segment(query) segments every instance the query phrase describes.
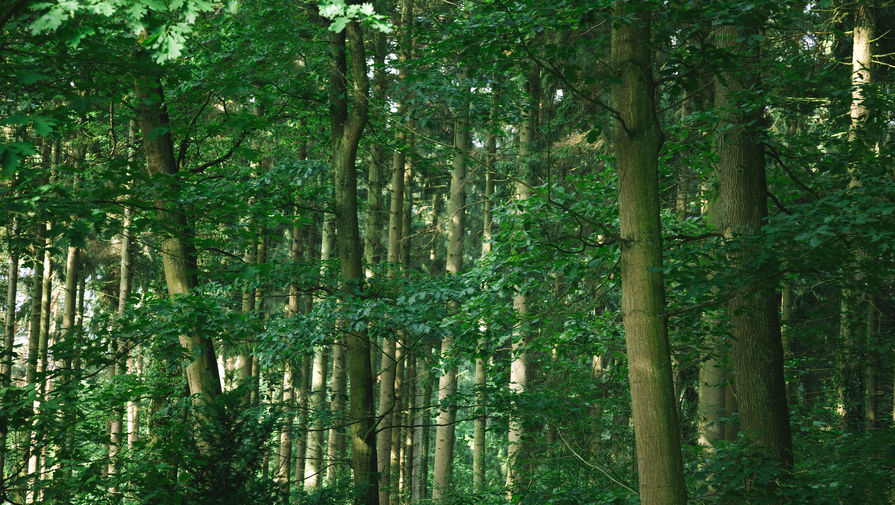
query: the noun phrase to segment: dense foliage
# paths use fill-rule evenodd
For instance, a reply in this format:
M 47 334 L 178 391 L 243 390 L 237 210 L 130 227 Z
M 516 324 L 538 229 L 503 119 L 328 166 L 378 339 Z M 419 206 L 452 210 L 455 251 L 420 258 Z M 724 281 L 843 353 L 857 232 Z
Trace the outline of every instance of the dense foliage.
M 640 69 L 653 90 L 660 140 L 658 179 L 667 338 L 689 503 L 883 504 L 895 501 L 893 330 L 895 242 L 895 5 L 889 0 L 782 2 L 729 0 L 584 2 L 524 0 L 321 2 L 171 0 L 15 0 L 0 8 L 0 137 L 4 332 L 0 394 L 0 503 L 170 504 L 370 503 L 365 486 L 379 486 L 379 503 L 640 504 L 634 420 L 622 308 L 622 256 L 631 243 L 620 234 L 616 133 L 627 128 L 609 90 L 621 79 L 611 60 L 613 30 L 641 22 L 637 12 L 649 11 L 651 68 Z M 758 433 L 740 430 L 734 341 L 744 313 L 735 302 L 765 293 L 773 294 L 786 383 L 792 461 L 775 457 Z M 723 170 L 727 134 L 754 130 L 767 211 L 755 233 L 741 233 L 726 220 L 730 204 Z M 345 388 L 354 338 L 371 344 L 374 431 L 390 437 L 390 467 L 359 483 L 355 378 Z M 347 211 L 335 188 L 342 179 L 340 113 L 344 129 L 367 106 L 356 156 L 360 244 L 344 245 L 348 232 L 333 223 Z M 219 395 L 196 390 L 191 367 L 210 352 L 220 369 Z M 191 289 L 173 290 L 171 242 L 182 240 Z M 364 249 L 364 280 L 345 278 L 347 247 Z M 172 138 L 170 167 L 154 172 L 151 146 Z M 440 462 L 441 413 L 455 411 L 447 460 Z M 859 37 L 868 28 L 869 68 L 855 67 Z M 137 91 L 154 78 L 162 90 L 139 97 Z M 449 486 L 439 485 L 438 465 L 448 466 Z M 733 25 L 739 30 L 729 45 L 719 35 Z M 456 393 L 444 388 L 455 368 Z M 707 402 L 720 391 L 721 411 Z M 402 199 L 388 188 L 401 181 Z

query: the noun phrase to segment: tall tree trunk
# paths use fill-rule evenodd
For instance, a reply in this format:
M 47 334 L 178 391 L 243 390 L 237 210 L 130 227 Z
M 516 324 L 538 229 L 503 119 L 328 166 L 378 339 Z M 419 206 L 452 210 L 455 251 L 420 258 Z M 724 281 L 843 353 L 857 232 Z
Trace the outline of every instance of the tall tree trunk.
M 731 330 L 734 377 L 741 429 L 752 436 L 768 457 L 778 461 L 785 468 L 792 468 L 792 446 L 783 370 L 783 354 L 778 311 L 778 298 L 773 288 L 761 287 L 749 292 L 741 290 L 732 297 L 727 308 Z M 717 138 L 718 162 L 718 195 L 721 230 L 728 239 L 737 240 L 741 237 L 758 235 L 767 213 L 767 188 L 763 155 L 760 139 L 761 108 L 734 103 L 735 98 L 742 90 L 755 85 L 755 76 L 747 80 L 741 68 L 718 76 L 715 83 L 715 105 L 722 117 L 723 126 Z M 716 33 L 716 45 L 724 51 L 742 47 L 740 41 L 745 33 L 736 26 L 719 27 Z M 749 265 L 758 256 L 757 251 L 733 253 L 727 261 L 742 272 L 770 266 Z M 740 60 L 745 59 L 757 66 L 757 46 L 739 50 Z
M 395 398 L 395 369 L 396 337 L 386 336 L 383 340 L 382 348 L 379 396 L 380 426 L 377 438 L 377 464 L 380 474 L 381 483 L 379 491 L 380 505 L 388 505 L 389 500 L 391 445 L 391 428 Z M 401 244 L 403 227 L 405 185 L 405 163 L 406 159 L 404 142 L 406 137 L 400 127 L 396 132 L 397 149 L 393 152 L 392 163 L 387 252 L 387 259 L 392 277 L 397 274 L 397 266 L 400 261 Z M 402 66 L 399 70 L 399 78 L 406 79 L 406 69 Z M 399 103 L 399 113 L 404 113 L 404 104 Z
M 0 356 L 0 387 L 9 388 L 11 384 L 13 366 L 15 359 L 14 343 L 15 337 L 16 304 L 18 289 L 19 261 L 19 253 L 12 240 L 17 235 L 17 220 L 14 216 L 11 223 L 7 224 L 7 230 L 9 262 L 7 268 L 7 287 L 2 354 Z M 8 425 L 8 419 L 4 416 L 0 421 L 0 477 L 5 482 L 7 477 L 5 472 L 7 455 L 11 453 L 7 449 Z
M 327 447 L 327 459 L 329 463 L 327 467 L 327 481 L 331 483 L 335 481 L 339 469 L 344 467 L 347 456 L 347 431 L 345 411 L 347 403 L 347 387 L 346 352 L 343 339 L 339 337 L 336 341 L 333 348 L 333 363 L 330 410 L 334 425 L 329 429 Z
M 388 154 L 380 142 L 375 142 L 371 148 L 371 160 L 368 178 L 367 212 L 366 227 L 364 235 L 364 254 L 368 269 L 367 276 L 372 276 L 372 267 L 379 261 L 381 228 L 380 221 L 382 210 L 382 180 L 388 160 Z M 386 90 L 388 79 L 385 61 L 388 50 L 386 35 L 382 32 L 376 32 L 374 36 L 373 75 L 373 101 L 378 104 L 384 104 L 386 100 Z
M 30 301 L 31 308 L 25 384 L 37 386 L 37 369 L 40 361 L 39 357 L 41 325 L 41 315 L 44 279 L 45 274 L 43 262 L 46 230 L 45 224 L 41 223 L 36 226 L 35 230 L 33 247 L 34 265 L 31 280 L 31 288 Z M 27 474 L 29 469 L 32 449 L 38 449 L 32 446 L 35 440 L 34 429 L 29 427 L 22 436 L 22 452 L 23 460 L 22 473 Z M 29 419 L 36 412 L 32 404 L 28 413 Z
M 431 425 L 430 402 L 431 398 L 430 355 L 428 348 L 424 343 L 417 354 L 417 376 L 414 393 L 416 409 L 414 410 L 413 421 L 414 430 L 413 437 L 413 463 L 411 489 L 411 502 L 418 503 L 428 497 L 428 470 L 429 434 Z
M 188 295 L 196 285 L 194 254 L 190 242 L 191 234 L 184 214 L 171 199 L 173 195 L 179 194 L 177 177 L 178 167 L 175 160 L 168 116 L 158 68 L 150 62 L 148 54 L 141 54 L 138 60 L 142 63 L 141 73 L 136 79 L 136 118 L 142 134 L 147 170 L 150 176 L 164 178 L 172 195 L 156 195 L 158 209 L 158 219 L 167 229 L 161 248 L 164 271 L 168 294 L 172 299 Z M 180 335 L 180 343 L 192 358 L 185 370 L 190 393 L 199 404 L 209 404 L 222 392 L 212 340 L 201 333 L 201 328 L 191 328 L 188 334 Z
M 292 425 L 293 419 L 292 413 L 294 409 L 294 403 L 293 399 L 294 387 L 293 379 L 294 375 L 294 368 L 292 362 L 287 360 L 284 367 L 282 386 L 282 396 L 281 403 L 287 414 L 284 420 L 284 424 L 279 433 L 279 442 L 276 461 L 276 479 L 282 492 L 287 493 L 290 491 L 291 472 L 293 439 L 292 435 L 293 429 Z
M 860 248 L 852 252 L 853 256 L 846 265 L 852 272 L 846 272 L 846 286 L 842 291 L 840 330 L 840 342 L 841 350 L 838 354 L 836 379 L 839 404 L 837 409 L 841 415 L 843 428 L 854 433 L 865 428 L 865 380 L 864 359 L 865 349 L 861 338 L 860 323 L 866 321 L 862 316 L 861 305 L 866 302 L 862 292 L 863 276 L 856 265 L 865 254 Z M 862 144 L 861 131 L 870 111 L 864 97 L 865 89 L 871 82 L 871 42 L 873 38 L 874 23 L 871 1 L 861 0 L 856 3 L 854 15 L 855 23 L 853 34 L 851 76 L 852 92 L 850 110 L 851 122 L 848 139 L 855 144 Z M 861 186 L 861 175 L 855 167 L 850 167 L 849 189 Z
M 486 482 L 485 459 L 487 416 L 486 406 L 487 370 L 487 358 L 483 355 L 486 338 L 482 337 L 479 344 L 479 355 L 475 361 L 475 404 L 477 409 L 474 421 L 473 436 L 473 489 L 475 493 L 480 493 L 484 490 Z M 492 103 L 491 122 L 486 138 L 485 192 L 484 196 L 483 215 L 482 257 L 490 253 L 492 246 L 491 242 L 492 238 L 493 204 L 494 182 L 496 155 L 497 137 L 494 130 L 498 127 L 496 120 L 498 96 L 496 89 L 493 93 Z
M 520 138 L 520 158 L 519 177 L 515 185 L 515 199 L 522 204 L 530 198 L 534 178 L 530 171 L 530 157 L 535 156 L 535 144 L 537 136 L 541 90 L 540 67 L 535 63 L 531 63 L 526 78 L 526 91 L 528 99 L 525 109 L 525 121 L 522 126 Z M 531 373 L 530 368 L 530 357 L 527 349 L 530 337 L 526 322 L 529 312 L 527 297 L 523 290 L 517 287 L 517 291 L 513 299 L 513 306 L 519 320 L 512 338 L 512 359 L 510 371 L 510 391 L 515 397 L 525 393 Z M 519 491 L 522 481 L 526 476 L 524 471 L 529 457 L 524 447 L 526 437 L 524 423 L 516 416 L 512 416 L 509 423 L 508 440 L 507 490 L 509 500 Z
M 622 282 L 622 311 L 627 349 L 641 504 L 646 505 L 678 505 L 686 502 L 681 453 L 665 315 L 665 302 L 662 269 L 662 240 L 659 216 L 658 180 L 658 156 L 662 141 L 655 109 L 650 30 L 650 13 L 647 7 L 640 5 L 632 11 L 628 2 L 615 2 L 613 11 L 617 19 L 611 33 L 611 63 L 618 77 L 612 88 L 612 102 L 617 114 L 615 129 L 615 147 L 618 178 Z
M 414 447 L 413 438 L 415 430 L 414 420 L 416 415 L 416 410 L 419 406 L 416 394 L 416 383 L 418 379 L 417 362 L 416 357 L 417 349 L 408 345 L 408 353 L 406 357 L 405 380 L 403 384 L 405 401 L 404 408 L 404 425 L 402 429 L 401 452 L 402 461 L 401 490 L 401 500 L 405 502 L 410 501 L 414 467 L 413 454 Z
M 314 420 L 308 433 L 307 452 L 308 463 L 305 476 L 305 486 L 309 489 L 315 489 L 323 481 L 324 463 L 324 453 L 325 417 L 322 412 L 327 406 L 325 405 L 328 356 L 325 347 L 321 347 L 315 352 L 311 377 L 310 402 L 310 411 Z
M 363 279 L 357 209 L 357 188 L 356 159 L 358 144 L 367 119 L 369 85 L 368 81 L 362 28 L 358 22 L 350 22 L 344 32 L 330 34 L 330 113 L 333 142 L 333 159 L 335 171 L 335 206 L 338 250 L 340 262 L 343 295 L 346 301 L 358 296 L 363 288 Z M 350 428 L 352 444 L 352 466 L 356 491 L 356 503 L 366 505 L 378 505 L 378 486 L 374 414 L 373 374 L 370 358 L 370 342 L 365 332 L 343 332 L 342 336 L 347 346 L 348 372 L 351 390 L 350 399 Z M 350 45 L 352 86 L 349 94 L 347 85 L 348 67 L 345 53 L 346 36 Z M 351 109 L 349 113 L 347 96 L 351 97 Z
M 399 495 L 401 472 L 400 464 L 401 446 L 401 434 L 404 424 L 404 374 L 406 355 L 404 346 L 406 342 L 402 337 L 395 348 L 394 399 L 394 405 L 392 410 L 391 423 L 390 457 L 389 462 L 391 476 L 388 489 L 391 502 L 398 503 Z
M 253 366 L 253 357 L 251 351 L 251 342 L 245 341 L 239 347 L 239 353 L 237 357 L 237 385 L 245 389 L 243 400 L 243 407 L 249 407 L 251 403 L 251 386 Z M 247 318 L 251 318 L 255 311 L 256 300 L 254 287 L 247 287 L 242 290 L 241 308 L 242 314 Z M 253 231 L 246 244 L 243 259 L 245 266 L 251 268 L 257 264 L 258 236 Z M 254 201 L 250 198 L 248 204 L 249 209 L 253 206 Z M 251 228 L 251 219 L 247 225 Z
M 298 424 L 295 436 L 296 442 L 295 452 L 293 456 L 295 462 L 293 472 L 296 484 L 300 485 L 304 480 L 306 474 L 308 458 L 307 443 L 307 437 L 309 416 L 308 414 L 311 368 L 311 362 L 305 358 L 301 361 L 301 365 L 295 369 L 300 370 L 298 386 L 296 388 L 296 409 L 298 412 Z
M 130 280 L 133 274 L 132 268 L 133 256 L 131 249 L 132 236 L 133 232 L 130 227 L 130 220 L 132 212 L 131 207 L 125 207 L 125 222 L 123 227 L 121 275 L 128 278 L 127 291 L 123 290 L 120 284 L 119 289 L 119 298 L 118 302 L 119 310 L 126 308 L 127 298 L 130 294 L 131 286 Z M 129 399 L 126 405 L 127 439 L 127 445 L 130 450 L 139 439 L 140 419 L 140 407 L 138 399 Z M 142 357 L 138 348 L 130 351 L 126 355 L 125 372 L 131 374 L 138 375 L 142 374 Z M 131 119 L 128 126 L 129 149 L 128 160 L 130 170 L 134 171 L 134 166 L 136 154 L 136 138 L 138 126 L 135 120 Z
M 470 134 L 464 112 L 454 124 L 454 147 L 455 151 L 450 184 L 450 198 L 448 206 L 449 223 L 446 271 L 448 275 L 459 275 L 463 266 L 463 238 L 465 231 L 466 171 L 467 157 L 470 146 Z M 439 380 L 438 399 L 441 406 L 437 419 L 435 449 L 433 499 L 438 502 L 449 493 L 453 468 L 454 455 L 456 408 L 455 396 L 457 391 L 457 367 L 453 366 L 445 371 Z M 449 331 L 442 339 L 440 354 L 443 360 L 448 361 L 453 351 L 454 337 Z

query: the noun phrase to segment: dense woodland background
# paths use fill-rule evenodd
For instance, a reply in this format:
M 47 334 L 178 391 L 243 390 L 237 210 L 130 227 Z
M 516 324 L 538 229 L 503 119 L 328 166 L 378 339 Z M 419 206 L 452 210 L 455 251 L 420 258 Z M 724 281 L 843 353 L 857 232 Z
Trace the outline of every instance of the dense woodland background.
M 380 0 L 377 4 L 264 0 L 7 0 L 0 8 L 0 143 L 4 329 L 0 360 L 0 503 L 119 504 L 497 504 L 895 504 L 893 301 L 895 282 L 895 5 L 890 0 L 754 1 Z

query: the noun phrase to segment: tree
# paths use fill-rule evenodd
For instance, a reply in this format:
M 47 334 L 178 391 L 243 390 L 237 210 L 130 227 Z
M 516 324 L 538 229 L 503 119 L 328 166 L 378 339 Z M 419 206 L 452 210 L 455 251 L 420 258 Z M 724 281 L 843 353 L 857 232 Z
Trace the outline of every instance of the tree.
M 613 8 L 614 22 L 612 41 L 611 65 L 619 76 L 612 88 L 613 106 L 616 114 L 615 145 L 618 178 L 622 284 L 622 309 L 628 358 L 641 504 L 682 504 L 686 502 L 680 444 L 666 328 L 664 290 L 662 271 L 662 239 L 659 219 L 658 178 L 657 167 L 661 136 L 655 114 L 653 74 L 650 40 L 650 10 L 645 6 L 632 6 L 626 3 L 616 3 Z

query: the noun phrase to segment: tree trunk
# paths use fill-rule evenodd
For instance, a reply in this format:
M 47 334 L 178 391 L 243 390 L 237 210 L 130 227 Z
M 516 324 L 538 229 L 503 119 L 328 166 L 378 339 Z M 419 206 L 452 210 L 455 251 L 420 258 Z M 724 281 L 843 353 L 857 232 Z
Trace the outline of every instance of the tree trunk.
M 296 448 L 293 456 L 295 463 L 295 467 L 293 473 L 297 485 L 301 485 L 304 481 L 306 475 L 308 455 L 307 446 L 308 421 L 309 417 L 308 413 L 311 367 L 311 363 L 306 358 L 301 361 L 299 381 L 296 391 L 296 409 L 298 412 L 298 427 L 294 438 L 296 439 Z
M 401 434 L 404 424 L 404 383 L 405 355 L 404 340 L 400 339 L 395 348 L 394 399 L 394 405 L 392 410 L 391 423 L 390 458 L 389 462 L 390 470 L 390 477 L 388 489 L 391 502 L 398 503 L 399 495 L 401 472 L 400 464 L 401 460 Z
M 311 423 L 308 433 L 307 452 L 307 463 L 305 475 L 305 486 L 309 489 L 316 489 L 323 481 L 324 465 L 324 454 L 325 418 L 323 411 L 325 407 L 328 354 L 323 346 L 315 352 L 311 376 L 310 401 L 309 411 L 315 420 Z
M 519 177 L 515 185 L 515 199 L 522 204 L 530 198 L 534 178 L 530 171 L 530 158 L 536 155 L 535 146 L 537 136 L 541 90 L 540 67 L 535 63 L 531 63 L 526 80 L 526 90 L 528 99 L 525 109 L 525 121 L 522 126 L 520 137 L 520 158 Z M 528 301 L 523 290 L 517 286 L 513 302 L 513 306 L 519 320 L 512 338 L 512 359 L 510 371 L 510 393 L 517 397 L 525 393 L 530 377 L 530 356 L 527 348 L 530 338 L 526 322 L 529 312 Z M 509 425 L 508 440 L 507 490 L 510 501 L 520 489 L 523 480 L 526 476 L 525 470 L 530 456 L 525 449 L 525 426 L 518 416 L 511 416 Z
M 457 275 L 461 272 L 463 264 L 463 238 L 465 231 L 466 171 L 466 159 L 470 146 L 470 135 L 464 115 L 460 114 L 461 119 L 455 120 L 454 133 L 454 146 L 455 152 L 450 184 L 450 198 L 448 206 L 449 222 L 446 269 L 447 275 Z M 455 365 L 444 372 L 439 381 L 438 399 L 441 406 L 437 419 L 435 449 L 433 499 L 439 502 L 450 490 L 454 456 L 456 408 L 455 397 L 457 389 L 457 369 Z M 455 336 L 449 333 L 443 337 L 440 355 L 444 361 L 451 356 Z
M 17 219 L 13 217 L 12 223 L 7 226 L 9 243 L 9 260 L 7 268 L 7 287 L 2 354 L 0 356 L 0 387 L 9 388 L 11 384 L 12 370 L 15 359 L 14 345 L 16 312 L 16 302 L 18 290 L 19 254 L 12 241 L 17 232 Z M 8 426 L 8 421 L 5 417 L 0 420 L 0 477 L 5 482 L 6 475 L 5 470 L 6 458 L 9 453 L 7 448 Z
M 416 408 L 413 417 L 414 432 L 413 437 L 413 463 L 411 489 L 411 502 L 418 503 L 428 497 L 428 467 L 429 437 L 431 418 L 429 405 L 431 397 L 431 381 L 430 374 L 431 366 L 429 362 L 430 353 L 427 347 L 425 343 L 417 354 L 417 377 L 414 391 Z
M 364 235 L 364 254 L 368 269 L 367 276 L 372 276 L 372 268 L 380 259 L 380 218 L 382 211 L 382 179 L 388 159 L 388 154 L 380 142 L 375 142 L 371 148 L 371 160 L 368 177 L 367 214 L 366 227 Z M 386 36 L 384 32 L 375 32 L 374 40 L 373 99 L 376 104 L 383 104 L 386 100 L 386 90 L 388 79 L 385 61 L 388 50 Z
M 337 237 L 337 247 L 339 254 L 343 296 L 348 301 L 359 295 L 363 287 L 363 275 L 361 257 L 361 244 L 358 229 L 356 159 L 358 144 L 367 119 L 368 99 L 368 81 L 362 28 L 358 22 L 350 22 L 344 32 L 330 34 L 330 86 L 331 124 L 333 140 L 333 157 L 335 177 L 335 202 Z M 350 410 L 352 450 L 352 466 L 356 491 L 355 503 L 365 505 L 378 505 L 378 487 L 374 414 L 373 374 L 370 359 L 370 343 L 365 332 L 345 332 L 341 335 L 347 346 L 348 372 L 351 390 L 350 399 Z M 353 84 L 350 94 L 352 101 L 350 114 L 348 110 L 347 76 L 348 71 L 345 53 L 346 35 L 351 49 L 351 73 Z
M 178 192 L 177 166 L 174 155 L 170 126 L 160 77 L 155 66 L 149 62 L 149 55 L 141 54 L 139 58 L 143 66 L 141 75 L 137 77 L 135 86 L 137 103 L 136 112 L 137 122 L 141 130 L 147 170 L 150 176 L 164 179 L 175 196 Z M 164 272 L 168 293 L 172 299 L 189 294 L 196 284 L 194 255 L 190 242 L 191 235 L 184 213 L 164 195 L 156 195 L 158 209 L 158 219 L 169 231 L 163 239 L 161 248 Z M 186 368 L 187 381 L 191 395 L 195 397 L 198 404 L 209 404 L 222 392 L 212 340 L 201 333 L 201 328 L 193 328 L 189 335 L 180 335 L 180 342 L 192 359 Z
M 854 432 L 862 431 L 866 424 L 864 355 L 866 350 L 860 337 L 860 325 L 862 321 L 861 306 L 865 301 L 862 291 L 863 277 L 857 266 L 858 260 L 864 256 L 864 251 L 858 248 L 846 266 L 854 271 L 846 273 L 848 285 L 842 291 L 840 330 L 840 351 L 837 355 L 837 374 L 838 410 L 842 419 L 842 429 Z M 862 0 L 856 2 L 852 52 L 851 95 L 849 140 L 854 143 L 863 143 L 860 133 L 870 111 L 864 99 L 864 90 L 871 82 L 871 67 L 872 63 L 871 44 L 873 37 L 874 24 L 871 1 Z M 860 175 L 854 167 L 849 167 L 849 189 L 862 185 Z
M 614 15 L 618 17 L 611 36 L 611 62 L 619 80 L 612 85 L 612 102 L 618 116 L 615 127 L 615 146 L 618 178 L 622 284 L 622 311 L 627 349 L 641 504 L 646 505 L 684 505 L 686 499 L 665 315 L 665 304 L 662 265 L 662 240 L 659 216 L 658 180 L 658 156 L 661 145 L 661 137 L 655 111 L 649 11 L 645 6 L 630 12 L 626 1 L 614 4 Z M 621 17 L 632 15 L 634 19 L 622 22 Z
M 327 370 L 329 357 L 326 348 L 321 346 L 315 350 L 311 379 L 310 410 L 315 413 L 314 421 L 310 427 L 307 442 L 307 458 L 309 463 L 305 470 L 305 486 L 310 489 L 314 489 L 322 483 L 325 470 L 324 463 L 324 441 L 326 433 L 324 426 L 324 417 L 321 413 L 325 407 Z M 320 245 L 321 277 L 325 279 L 329 277 L 326 271 L 330 264 L 335 243 L 335 222 L 331 215 L 325 215 L 323 224 Z M 342 381 L 344 385 L 344 371 Z
M 783 370 L 783 354 L 778 311 L 778 299 L 773 288 L 760 287 L 749 292 L 739 291 L 729 301 L 728 312 L 732 338 L 732 353 L 736 393 L 741 429 L 750 435 L 767 456 L 777 461 L 786 469 L 792 466 L 792 446 Z M 747 108 L 734 102 L 736 95 L 748 86 L 755 86 L 755 76 L 746 82 L 741 71 L 722 73 L 715 81 L 715 105 L 722 117 L 723 126 L 717 138 L 718 162 L 718 195 L 721 230 L 728 239 L 736 240 L 740 237 L 758 235 L 767 213 L 767 188 L 763 155 L 760 139 L 761 108 Z M 716 45 L 723 50 L 741 46 L 739 27 L 729 25 L 720 27 L 716 33 Z M 758 256 L 758 250 L 731 254 L 727 262 L 740 271 L 755 271 L 750 263 Z M 739 55 L 757 64 L 757 48 L 753 47 Z M 758 267 L 767 270 L 772 264 Z
M 487 372 L 487 359 L 484 355 L 476 356 L 475 365 L 475 405 L 476 411 L 473 430 L 473 489 L 475 493 L 481 493 L 484 489 L 486 484 L 485 459 L 487 416 L 486 404 Z M 494 122 L 495 118 L 497 92 L 492 105 L 492 124 L 486 138 L 486 150 L 485 187 L 483 217 L 482 257 L 488 255 L 491 250 L 493 204 L 491 200 L 494 192 L 494 175 L 496 156 L 496 135 L 493 129 L 497 126 Z M 487 338 L 483 337 L 479 343 L 479 354 L 483 353 Z
M 237 357 L 237 385 L 245 389 L 242 403 L 244 408 L 251 406 L 251 388 L 253 361 L 250 342 L 246 341 L 239 345 L 239 353 Z M 257 264 L 258 238 L 257 234 L 253 232 L 246 243 L 243 258 L 244 265 L 250 268 Z M 241 308 L 242 314 L 249 319 L 254 314 L 256 304 L 255 289 L 251 287 L 245 287 L 242 292 Z M 250 209 L 254 203 L 251 197 L 247 205 Z M 251 229 L 251 222 L 245 224 Z
M 408 353 L 406 358 L 405 375 L 405 380 L 403 384 L 405 401 L 404 408 L 404 425 L 402 429 L 402 458 L 401 495 L 402 501 L 408 501 L 411 497 L 412 480 L 414 476 L 413 457 L 414 444 L 413 437 L 415 430 L 414 420 L 416 416 L 416 410 L 419 406 L 416 394 L 416 383 L 418 379 L 417 362 L 416 358 L 417 352 L 415 348 L 408 346 Z
M 44 261 L 43 263 L 46 227 L 43 223 L 36 225 L 35 230 L 33 247 L 34 265 L 31 279 L 29 336 L 27 353 L 25 385 L 36 385 L 38 363 L 40 362 L 39 355 L 41 322 L 42 292 L 44 281 Z M 22 436 L 22 452 L 23 460 L 22 473 L 27 474 L 31 452 L 33 439 L 33 430 L 29 428 Z M 35 412 L 32 404 L 27 415 L 30 419 Z
M 284 423 L 279 434 L 279 444 L 277 452 L 276 467 L 276 478 L 282 492 L 288 493 L 290 490 L 293 436 L 292 435 L 293 428 L 292 427 L 293 417 L 291 413 L 294 408 L 293 394 L 294 390 L 293 378 L 294 376 L 294 369 L 292 363 L 287 360 L 284 369 L 282 385 L 282 399 L 281 403 L 288 414 L 285 416 Z

